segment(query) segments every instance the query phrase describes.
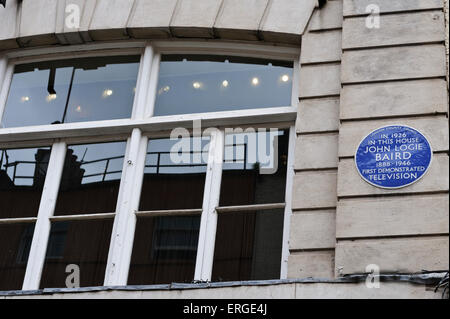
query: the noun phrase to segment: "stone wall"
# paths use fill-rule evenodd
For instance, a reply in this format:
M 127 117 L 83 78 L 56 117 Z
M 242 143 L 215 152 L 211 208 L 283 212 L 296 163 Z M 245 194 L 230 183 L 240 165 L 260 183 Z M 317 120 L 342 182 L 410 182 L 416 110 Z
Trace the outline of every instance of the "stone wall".
M 444 270 L 449 268 L 449 183 L 448 174 L 449 167 L 448 110 L 447 106 L 448 94 L 446 78 L 445 23 L 443 8 L 443 0 L 403 1 L 379 0 L 343 0 L 342 62 L 340 110 L 339 153 L 336 224 L 336 253 L 335 270 L 337 275 L 364 272 L 367 264 L 378 264 L 383 272 L 418 272 L 424 270 Z M 434 154 L 431 166 L 424 178 L 411 186 L 395 190 L 387 190 L 373 187 L 362 180 L 355 169 L 354 152 L 360 140 L 372 130 L 393 123 L 409 125 L 421 131 L 430 141 Z M 367 28 L 365 9 L 368 4 L 378 4 L 380 9 L 380 28 Z
M 282 0 L 105 0 L 24 0 L 8 0 L 6 8 L 0 11 L 0 21 L 9 27 L 0 29 L 0 49 L 59 44 L 80 44 L 95 41 L 136 39 L 201 38 L 210 38 L 274 42 L 298 45 L 307 23 L 318 0 L 304 0 L 298 1 Z M 80 15 L 79 26 L 64 23 L 73 11 L 65 12 L 67 4 L 77 4 Z
M 317 277 L 334 278 L 334 260 L 336 240 L 337 173 L 338 163 L 339 113 L 341 85 L 340 81 L 342 32 L 342 0 L 331 0 L 323 8 L 315 10 L 302 40 L 300 65 L 299 112 L 296 124 L 297 138 L 295 157 L 295 172 L 293 196 L 293 214 L 291 218 L 290 243 L 290 253 L 288 271 L 288 278 Z

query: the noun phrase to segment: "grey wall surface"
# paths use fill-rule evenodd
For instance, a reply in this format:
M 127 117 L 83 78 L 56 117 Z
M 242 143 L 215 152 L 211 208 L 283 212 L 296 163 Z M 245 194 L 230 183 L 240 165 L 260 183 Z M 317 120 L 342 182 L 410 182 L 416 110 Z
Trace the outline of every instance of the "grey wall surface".
M 57 44 L 77 44 L 95 41 L 137 39 L 202 38 L 211 38 L 261 41 L 292 44 L 300 44 L 301 37 L 318 0 L 303 0 L 299 1 L 283 0 L 248 0 L 244 1 L 230 0 L 22 0 L 8 0 L 5 8 L 0 8 L 0 21 L 9 27 L 0 29 L 0 50 L 23 47 Z M 64 23 L 71 12 L 65 13 L 68 4 L 77 4 L 81 16 L 79 27 Z

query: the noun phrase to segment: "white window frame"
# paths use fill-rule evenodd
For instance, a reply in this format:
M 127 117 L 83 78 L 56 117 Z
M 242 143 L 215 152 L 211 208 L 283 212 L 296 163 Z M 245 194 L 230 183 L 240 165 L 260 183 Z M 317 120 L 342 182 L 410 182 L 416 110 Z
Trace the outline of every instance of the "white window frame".
M 15 65 L 25 63 L 48 60 L 98 56 L 141 54 L 132 117 L 125 119 L 7 128 L 0 128 L 0 148 L 14 148 L 52 146 L 48 172 L 45 181 L 37 218 L 18 218 L 0 220 L 0 223 L 35 222 L 35 229 L 22 290 L 35 290 L 39 288 L 52 221 L 110 218 L 114 220 L 104 282 L 105 286 L 127 286 L 137 216 L 158 212 L 138 212 L 148 142 L 149 138 L 168 137 L 171 129 L 178 127 L 191 128 L 194 120 L 201 120 L 203 128 L 212 127 L 219 128 L 210 135 L 209 157 L 202 210 L 186 210 L 160 211 L 162 215 L 173 214 L 201 213 L 200 229 L 194 281 L 210 281 L 212 272 L 223 157 L 225 127 L 249 126 L 285 128 L 289 129 L 289 143 L 285 201 L 283 206 L 270 206 L 261 208 L 284 208 L 284 222 L 280 279 L 287 279 L 288 246 L 294 166 L 294 151 L 296 136 L 295 125 L 298 103 L 299 71 L 299 48 L 230 42 L 180 40 L 176 41 L 142 41 L 116 42 L 9 51 L 0 56 L 0 122 L 5 107 Z M 161 54 L 181 54 L 229 55 L 293 61 L 293 71 L 291 105 L 267 108 L 162 116 L 153 116 Z M 53 216 L 55 208 L 67 145 L 74 144 L 127 140 L 127 143 L 119 192 L 115 212 L 103 214 L 89 214 L 73 216 Z

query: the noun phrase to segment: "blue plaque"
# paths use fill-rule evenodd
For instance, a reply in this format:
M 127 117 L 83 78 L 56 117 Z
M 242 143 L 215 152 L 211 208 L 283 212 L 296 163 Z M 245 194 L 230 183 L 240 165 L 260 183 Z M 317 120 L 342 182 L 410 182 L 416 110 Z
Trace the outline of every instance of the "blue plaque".
M 393 125 L 380 128 L 372 132 L 361 141 L 355 155 L 355 161 L 358 172 L 364 180 L 374 186 L 382 188 L 393 189 L 404 187 L 410 185 L 420 179 L 425 174 L 429 167 L 432 159 L 432 151 L 429 143 L 425 136 L 415 129 L 407 126 L 399 125 Z

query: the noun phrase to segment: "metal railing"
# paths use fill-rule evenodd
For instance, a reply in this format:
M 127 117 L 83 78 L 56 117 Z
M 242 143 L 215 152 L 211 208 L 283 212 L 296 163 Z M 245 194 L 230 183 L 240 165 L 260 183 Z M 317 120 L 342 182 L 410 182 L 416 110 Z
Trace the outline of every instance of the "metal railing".
M 38 161 L 16 161 L 9 163 L 8 158 L 7 151 L 3 149 L 0 160 L 0 168 L 1 170 L 2 164 L 6 171 L 10 168 L 13 168 L 12 181 L 14 184 L 17 179 L 34 179 L 36 176 L 25 176 L 17 175 L 17 169 L 19 165 L 24 164 L 44 165 L 48 164 L 48 161 L 36 162 Z M 160 168 L 193 167 L 203 167 L 207 166 L 207 162 L 196 163 L 174 164 L 162 164 L 161 159 L 162 155 L 172 154 L 175 152 L 165 151 L 158 152 L 147 152 L 146 155 L 157 155 L 156 164 L 146 164 L 144 168 L 156 168 L 156 174 L 160 174 Z M 116 156 L 99 159 L 88 161 L 80 161 L 80 167 L 101 162 L 106 162 L 102 172 L 83 175 L 83 178 L 101 176 L 101 182 L 105 181 L 107 175 L 121 173 L 122 170 L 107 171 L 112 160 L 121 159 L 125 158 L 124 154 L 119 156 Z M 229 144 L 224 147 L 231 147 L 244 146 L 244 151 L 243 158 L 241 159 L 224 160 L 225 163 L 243 163 L 243 169 L 246 170 L 247 156 L 247 144 L 243 143 L 244 144 Z M 193 154 L 204 153 L 208 151 L 190 151 L 185 153 Z M 6 163 L 3 164 L 4 159 L 6 159 Z

